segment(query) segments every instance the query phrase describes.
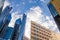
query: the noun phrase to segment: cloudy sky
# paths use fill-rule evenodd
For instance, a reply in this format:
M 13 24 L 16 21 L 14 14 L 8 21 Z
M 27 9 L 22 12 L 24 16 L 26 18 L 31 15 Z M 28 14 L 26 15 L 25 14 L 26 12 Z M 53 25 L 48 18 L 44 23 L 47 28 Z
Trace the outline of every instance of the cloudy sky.
M 20 17 L 19 14 L 24 14 L 25 12 L 26 14 L 30 12 L 30 14 L 29 14 L 30 16 L 36 16 L 36 14 L 33 14 L 36 13 L 36 12 L 39 13 L 40 11 L 39 10 L 41 10 L 42 11 L 42 14 L 41 15 L 42 15 L 42 17 L 39 17 L 40 16 L 40 13 L 39 16 L 37 16 L 40 24 L 40 21 L 41 21 L 41 24 L 47 26 L 47 28 L 51 29 L 52 30 L 57 32 L 59 32 L 56 24 L 53 18 L 52 18 L 52 16 L 47 6 L 47 4 L 50 0 L 6 0 L 4 4 L 4 8 L 3 9 L 8 5 L 9 5 L 13 7 L 13 9 L 11 10 L 12 16 L 13 18 L 11 19 L 11 21 L 9 25 L 11 25 L 13 27 L 16 20 L 16 19 Z M 40 18 L 44 18 L 40 20 Z M 33 19 L 34 17 L 31 17 Z M 49 23 L 50 25 L 47 25 Z M 34 9 L 36 10 L 34 11 Z M 32 11 L 30 11 L 31 9 Z M 42 22 L 41 20 L 43 20 Z M 36 8 L 36 7 L 38 7 Z M 37 8 L 39 8 L 37 9 Z M 35 12 L 35 11 L 37 11 Z M 33 11 L 33 12 L 32 11 Z M 17 14 L 16 13 L 17 13 Z M 15 15 L 16 14 L 16 15 Z M 15 20 L 14 19 L 15 19 Z
M 10 12 L 14 12 L 18 11 L 18 13 L 23 14 L 24 13 L 32 7 L 34 6 L 38 6 L 36 5 L 40 6 L 40 3 L 43 2 L 46 4 L 50 1 L 48 0 L 6 0 L 5 2 L 5 6 L 8 5 L 12 6 L 13 8 L 14 9 Z

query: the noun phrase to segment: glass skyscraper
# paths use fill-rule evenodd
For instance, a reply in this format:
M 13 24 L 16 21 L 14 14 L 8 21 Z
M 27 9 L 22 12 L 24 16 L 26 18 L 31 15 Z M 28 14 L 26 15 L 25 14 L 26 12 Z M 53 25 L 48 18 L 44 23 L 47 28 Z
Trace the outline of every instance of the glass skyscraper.
M 22 40 L 24 35 L 25 29 L 26 19 L 27 15 L 25 14 L 24 13 L 21 21 L 21 24 L 19 30 L 20 28 L 18 40 Z
M 6 30 L 5 35 L 3 37 L 4 39 L 9 40 L 9 39 L 12 40 L 17 40 L 18 38 L 19 32 L 19 28 L 21 23 L 21 19 L 20 18 L 16 20 L 14 28 L 8 26 Z
M 59 7 L 60 1 L 59 3 L 60 0 L 52 0 L 47 4 L 49 5 L 47 5 L 55 21 L 57 25 L 59 30 L 60 30 L 60 5 Z
M 48 6 L 52 15 L 54 16 L 52 17 L 56 17 L 58 14 L 58 13 L 52 4 L 50 4 L 52 3 L 48 4 Z
M 7 35 L 8 35 L 7 33 L 8 31 L 6 32 L 6 30 L 8 29 L 8 25 L 11 19 L 11 13 L 10 13 L 11 9 L 13 8 L 9 6 L 6 6 L 6 8 L 1 12 L 1 15 L 0 15 L 0 37 L 2 39 L 6 38 L 6 36 L 8 37 Z M 6 36 L 4 35 L 7 34 Z
M 16 20 L 14 27 L 13 35 L 12 36 L 12 40 L 18 40 L 19 35 L 19 31 L 21 30 L 19 30 L 21 23 L 21 18 L 20 18 Z
M 4 1 L 6 0 L 0 0 L 0 15 L 1 13 L 4 5 Z
M 2 29 L 7 16 L 8 16 L 10 11 L 11 11 L 12 8 L 8 6 L 2 11 L 2 13 L 0 17 L 0 32 L 1 30 Z

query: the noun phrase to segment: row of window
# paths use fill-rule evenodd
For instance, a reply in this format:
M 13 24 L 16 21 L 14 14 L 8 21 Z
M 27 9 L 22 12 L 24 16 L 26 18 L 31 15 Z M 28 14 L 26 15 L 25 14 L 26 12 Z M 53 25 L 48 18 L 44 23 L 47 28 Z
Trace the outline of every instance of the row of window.
M 44 27 L 37 24 L 33 23 L 32 22 L 31 29 L 31 38 L 35 40 L 38 40 L 36 39 L 41 40 L 48 40 L 52 38 L 51 35 L 51 31 L 47 30 L 49 29 L 42 28 Z
M 31 32 L 41 34 L 43 35 L 51 38 L 51 35 L 48 34 L 40 30 L 36 30 L 33 28 Z
M 48 40 L 51 39 L 50 35 L 48 35 L 43 32 L 43 33 L 36 30 L 32 30 L 31 32 L 31 36 L 32 34 L 35 38 L 33 39 L 40 39 L 40 38 Z
M 47 36 L 49 35 L 45 35 L 43 32 L 42 34 L 40 33 L 41 34 L 37 33 L 31 32 L 31 36 L 32 34 L 33 36 L 41 38 L 41 36 L 45 39 L 50 39 L 52 38 Z
M 49 40 L 49 38 L 42 36 L 38 37 L 34 35 L 31 35 L 31 39 L 38 40 L 36 39 L 41 40 Z
M 43 27 L 37 27 L 39 26 L 32 25 L 32 28 L 36 29 L 34 30 L 39 30 L 49 35 L 51 35 L 49 30 L 48 32 L 47 30 L 42 28 Z

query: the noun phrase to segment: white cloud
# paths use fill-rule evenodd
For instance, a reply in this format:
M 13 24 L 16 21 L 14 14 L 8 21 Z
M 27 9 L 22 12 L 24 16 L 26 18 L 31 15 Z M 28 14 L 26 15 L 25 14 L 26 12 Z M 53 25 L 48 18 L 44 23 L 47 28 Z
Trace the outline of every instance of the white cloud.
M 45 2 L 45 0 L 40 0 L 41 2 Z

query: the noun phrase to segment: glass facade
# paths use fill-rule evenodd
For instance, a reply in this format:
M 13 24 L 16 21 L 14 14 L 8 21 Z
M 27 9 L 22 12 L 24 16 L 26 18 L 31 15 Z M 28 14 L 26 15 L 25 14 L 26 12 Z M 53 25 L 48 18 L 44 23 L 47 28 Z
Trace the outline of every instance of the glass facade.
M 8 15 L 12 8 L 13 7 L 7 6 L 6 7 L 2 12 L 1 15 L 3 17 L 7 15 Z
M 21 19 L 19 19 L 21 18 L 17 19 L 15 23 L 14 30 L 12 38 L 12 40 L 18 40 L 19 30 L 19 28 L 21 24 Z
M 58 13 L 52 4 L 50 4 L 52 3 L 48 4 L 48 7 L 50 11 L 53 16 L 54 17 L 58 15 Z
M 9 14 L 6 18 L 5 16 L 5 20 L 2 20 L 5 22 L 2 23 L 2 27 L 0 27 L 1 31 L 0 29 L 0 36 L 2 37 L 6 31 L 6 30 L 11 19 L 11 14 Z
M 21 19 L 17 19 L 15 23 L 15 24 L 14 28 L 10 27 L 7 27 L 7 28 L 3 37 L 4 39 L 9 40 L 7 39 L 13 40 L 17 40 L 18 38 L 19 31 L 18 33 L 21 21 Z
M 57 11 L 54 7 L 52 3 L 49 3 L 48 6 L 49 9 L 57 25 L 60 32 L 60 17 Z
M 0 8 L 0 16 L 2 11 L 3 6 Z
M 2 13 L 0 17 L 0 32 L 1 30 L 2 29 L 4 24 L 6 20 L 6 17 L 8 20 L 7 16 L 10 17 L 8 16 L 10 11 L 11 11 L 12 8 L 8 6 L 2 11 Z
M 4 2 L 6 0 L 0 0 L 0 16 L 2 11 L 3 8 Z
M 26 19 L 27 15 L 23 14 L 23 17 L 21 23 L 19 34 L 18 40 L 23 40 L 24 31 L 25 29 Z
M 13 30 L 13 28 L 9 27 L 8 26 L 4 34 L 3 39 L 8 40 L 9 39 L 10 40 Z
M 11 13 L 10 12 L 12 8 L 13 7 L 7 6 L 6 7 L 1 13 L 0 16 L 0 38 L 4 39 L 8 39 L 11 35 L 10 35 L 12 31 L 13 28 L 8 27 L 8 25 L 11 19 Z

